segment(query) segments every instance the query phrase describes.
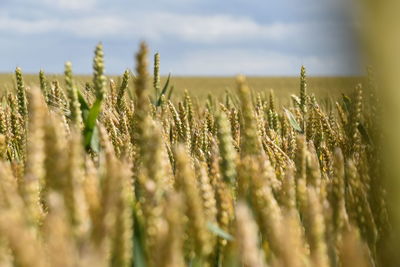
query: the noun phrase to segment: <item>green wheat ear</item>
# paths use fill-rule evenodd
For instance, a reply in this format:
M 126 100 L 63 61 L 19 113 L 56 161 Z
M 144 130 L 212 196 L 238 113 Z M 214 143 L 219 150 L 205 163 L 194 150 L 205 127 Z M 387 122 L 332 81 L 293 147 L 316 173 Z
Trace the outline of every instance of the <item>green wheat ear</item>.
M 148 48 L 147 43 L 143 42 L 140 44 L 140 48 L 136 56 L 136 70 L 137 76 L 135 80 L 135 89 L 136 95 L 138 100 L 143 100 L 142 98 L 143 94 L 147 88 L 148 73 L 147 69 L 148 63 L 147 58 L 148 52 Z
M 246 82 L 246 78 L 241 75 L 236 78 L 237 88 L 238 92 L 241 103 L 241 110 L 243 118 L 243 129 L 242 134 L 244 135 L 240 138 L 244 140 L 241 144 L 241 153 L 245 155 L 256 154 L 260 153 L 260 148 L 259 137 L 257 133 L 257 127 L 256 122 L 254 117 L 253 106 L 251 98 L 251 92 Z
M 69 106 L 71 114 L 70 119 L 71 117 L 71 122 L 75 125 L 79 127 L 81 127 L 82 123 L 82 121 L 80 105 L 78 98 L 78 92 L 76 87 L 73 82 L 72 71 L 72 66 L 71 62 L 66 62 L 65 65 L 65 79 L 67 95 L 69 102 Z
M 97 99 L 101 100 L 104 98 L 105 92 L 106 78 L 104 74 L 105 73 L 104 66 L 104 56 L 103 47 L 102 43 L 100 43 L 96 46 L 95 51 L 95 56 L 93 62 L 93 83 L 94 89 L 96 96 Z
M 221 159 L 220 160 L 220 168 L 222 177 L 225 182 L 229 184 L 233 187 L 236 187 L 236 166 L 235 162 L 236 158 L 236 152 L 233 144 L 233 140 L 229 123 L 228 119 L 224 113 L 222 113 L 217 117 L 218 133 L 219 147 Z
M 48 81 L 43 70 L 40 70 L 39 75 L 40 88 L 42 92 L 42 93 L 45 97 L 46 103 L 48 100 L 48 96 L 49 92 L 48 85 Z
M 306 69 L 303 65 L 301 68 L 300 81 L 300 108 L 303 114 L 305 114 L 307 111 L 307 86 L 306 73 Z
M 24 82 L 21 68 L 17 67 L 15 71 L 16 80 L 17 84 L 17 94 L 18 106 L 18 110 L 21 116 L 24 118 L 27 116 L 28 112 L 26 96 L 26 90 Z
M 156 100 L 158 96 L 159 96 L 161 88 L 160 79 L 160 54 L 157 52 L 154 56 L 154 68 L 153 87 L 154 85 Z
M 117 94 L 116 108 L 118 112 L 125 112 L 126 108 L 126 106 L 125 99 L 124 99 L 127 89 L 128 91 L 130 75 L 130 71 L 127 69 L 124 73 L 122 79 L 122 81 Z

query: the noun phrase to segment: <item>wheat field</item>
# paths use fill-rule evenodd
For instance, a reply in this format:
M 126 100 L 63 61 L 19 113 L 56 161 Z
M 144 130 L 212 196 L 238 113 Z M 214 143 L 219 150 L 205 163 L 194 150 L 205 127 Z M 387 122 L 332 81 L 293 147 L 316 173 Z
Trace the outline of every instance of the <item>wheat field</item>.
M 371 70 L 367 78 L 308 78 L 305 67 L 299 68 L 300 78 L 247 78 L 241 75 L 236 78 L 159 77 L 160 55 L 154 55 L 154 69 L 150 71 L 148 48 L 143 42 L 136 55 L 136 66 L 133 72 L 127 70 L 121 77 L 105 77 L 102 44 L 95 48 L 92 76 L 74 76 L 71 63 L 66 63 L 64 75 L 47 75 L 43 70 L 38 76 L 24 75 L 18 67 L 13 75 L 3 74 L 0 79 L 4 89 L 0 111 L 0 266 L 241 266 L 250 267 L 273 266 L 390 266 L 387 255 L 387 240 L 391 230 L 382 178 L 385 174 L 381 158 L 380 103 L 376 95 L 377 86 Z
M 186 88 L 193 97 L 198 97 L 202 99 L 206 97 L 210 94 L 217 98 L 223 96 L 226 90 L 232 91 L 236 89 L 235 77 L 217 77 L 175 76 L 172 74 L 170 80 L 170 85 L 173 86 L 175 91 L 174 95 L 182 96 Z M 307 81 L 308 83 L 308 92 L 322 98 L 334 96 L 339 96 L 343 93 L 348 93 L 352 91 L 358 83 L 365 82 L 365 77 L 316 77 L 310 76 Z M 277 99 L 286 100 L 290 94 L 294 94 L 298 92 L 298 77 L 251 77 L 247 77 L 247 82 L 252 91 L 256 92 L 273 90 L 275 92 Z M 11 89 L 15 87 L 15 75 L 11 73 L 10 74 L 0 73 L 0 83 L 4 89 Z M 24 74 L 24 79 L 26 86 L 30 87 L 35 86 L 39 86 L 39 75 L 35 74 Z M 83 87 L 86 82 L 91 82 L 92 77 L 88 75 L 74 75 L 75 82 L 79 85 Z M 63 82 L 64 76 L 53 74 L 46 75 L 48 81 L 58 80 Z M 107 76 L 107 78 L 119 82 L 121 77 L 117 76 Z M 166 84 L 167 76 L 160 76 L 161 84 Z M 149 77 L 149 83 L 152 83 L 152 77 Z

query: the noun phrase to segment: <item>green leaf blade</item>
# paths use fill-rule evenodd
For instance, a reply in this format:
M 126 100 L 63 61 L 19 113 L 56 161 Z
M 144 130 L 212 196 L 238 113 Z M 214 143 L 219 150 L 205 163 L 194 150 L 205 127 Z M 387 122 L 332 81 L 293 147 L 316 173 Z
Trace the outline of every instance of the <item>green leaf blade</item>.
M 234 239 L 234 237 L 220 228 L 220 227 L 210 222 L 208 222 L 207 225 L 208 230 L 217 236 L 229 241 L 235 240 Z
M 303 133 L 303 130 L 302 129 L 296 120 L 294 115 L 288 110 L 284 108 L 285 114 L 287 117 L 289 121 L 289 122 L 294 129 L 300 133 Z

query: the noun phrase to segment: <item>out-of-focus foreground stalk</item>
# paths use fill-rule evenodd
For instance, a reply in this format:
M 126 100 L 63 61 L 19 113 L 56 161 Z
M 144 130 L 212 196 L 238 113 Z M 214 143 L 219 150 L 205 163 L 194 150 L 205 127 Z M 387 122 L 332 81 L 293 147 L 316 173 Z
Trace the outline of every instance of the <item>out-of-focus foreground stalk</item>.
M 400 25 L 400 1 L 396 0 L 362 0 L 357 2 L 360 4 L 361 31 L 361 35 L 368 60 L 372 63 L 379 85 L 379 92 L 382 102 L 383 112 L 382 121 L 383 129 L 385 133 L 385 155 L 387 158 L 382 159 L 385 164 L 384 169 L 386 173 L 385 183 L 388 195 L 390 216 L 393 229 L 389 233 L 386 238 L 384 262 L 384 266 L 400 266 L 400 253 L 398 253 L 400 246 L 400 135 Z

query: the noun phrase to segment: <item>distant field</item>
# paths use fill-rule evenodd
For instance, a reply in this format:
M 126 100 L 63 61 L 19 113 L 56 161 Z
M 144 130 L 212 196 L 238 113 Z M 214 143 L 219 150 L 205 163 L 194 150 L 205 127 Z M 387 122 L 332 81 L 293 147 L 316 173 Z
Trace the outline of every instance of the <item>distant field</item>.
M 209 94 L 219 97 L 222 96 L 225 91 L 235 89 L 235 77 L 172 77 L 170 83 L 174 88 L 174 95 L 181 95 L 186 88 L 194 97 L 204 98 Z M 351 91 L 359 83 L 364 79 L 360 77 L 308 77 L 308 88 L 309 92 L 323 98 L 337 95 Z M 269 92 L 272 88 L 278 99 L 287 99 L 293 93 L 298 92 L 299 88 L 299 77 L 248 77 L 248 82 L 251 88 L 256 91 L 262 91 Z M 14 80 L 13 74 L 0 74 L 0 82 L 2 89 L 13 88 Z M 26 85 L 30 86 L 38 84 L 38 75 L 28 74 L 24 76 Z M 81 85 L 91 80 L 90 76 L 85 76 L 79 75 L 74 77 Z M 47 75 L 48 80 L 59 80 L 61 85 L 63 85 L 63 77 L 60 75 Z M 119 77 L 113 76 L 112 78 L 118 82 Z M 165 83 L 166 77 L 162 77 L 162 84 Z M 151 80 L 149 84 L 151 87 Z

